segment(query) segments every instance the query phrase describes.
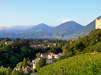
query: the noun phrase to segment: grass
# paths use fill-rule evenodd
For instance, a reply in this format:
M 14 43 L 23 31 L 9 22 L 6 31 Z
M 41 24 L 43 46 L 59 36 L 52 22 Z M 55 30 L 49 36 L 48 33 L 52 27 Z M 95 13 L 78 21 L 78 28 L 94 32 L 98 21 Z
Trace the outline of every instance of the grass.
M 85 54 L 78 55 L 71 57 L 67 58 L 56 62 L 49 65 L 47 65 L 41 68 L 37 73 L 33 74 L 34 75 L 100 75 L 101 73 L 101 53 L 93 54 L 87 53 Z

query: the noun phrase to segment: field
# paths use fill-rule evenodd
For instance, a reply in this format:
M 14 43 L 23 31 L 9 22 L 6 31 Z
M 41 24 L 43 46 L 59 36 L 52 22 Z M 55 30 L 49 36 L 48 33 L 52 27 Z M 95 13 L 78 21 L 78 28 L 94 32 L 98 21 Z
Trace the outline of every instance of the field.
M 88 53 L 84 54 L 78 55 L 71 57 L 67 58 L 56 62 L 57 63 L 53 63 L 49 65 L 47 65 L 43 67 L 36 73 L 33 75 L 100 75 L 101 73 L 101 53 L 93 54 Z

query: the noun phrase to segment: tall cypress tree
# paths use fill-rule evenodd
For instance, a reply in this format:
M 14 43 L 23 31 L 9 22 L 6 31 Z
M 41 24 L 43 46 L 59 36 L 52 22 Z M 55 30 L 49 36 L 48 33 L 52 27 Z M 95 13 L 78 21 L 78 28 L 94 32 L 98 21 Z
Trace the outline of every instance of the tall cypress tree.
M 24 58 L 22 63 L 22 67 L 25 67 L 23 68 L 27 67 L 27 62 L 26 58 Z

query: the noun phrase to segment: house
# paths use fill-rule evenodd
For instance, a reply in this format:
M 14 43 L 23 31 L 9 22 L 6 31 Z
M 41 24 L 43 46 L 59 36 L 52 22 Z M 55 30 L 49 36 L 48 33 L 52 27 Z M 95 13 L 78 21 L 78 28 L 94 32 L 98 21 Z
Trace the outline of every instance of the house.
M 33 62 L 33 69 L 37 68 L 36 67 L 36 63 L 41 59 L 39 59 L 31 61 Z M 53 63 L 53 60 L 47 59 L 46 60 L 46 64 L 50 64 Z
M 48 59 L 52 59 L 53 57 L 53 53 L 49 53 L 48 55 Z
M 12 43 L 14 42 L 12 41 L 7 41 L 6 40 L 5 45 Z
M 26 68 L 22 67 L 22 69 L 20 68 L 14 68 L 14 70 L 19 71 L 21 71 L 25 74 L 30 74 L 34 72 L 29 68 L 31 67 L 27 66 Z
M 58 53 L 59 56 L 62 56 L 64 54 L 62 53 Z
M 42 44 L 38 44 L 38 47 L 42 47 Z
M 51 53 L 52 52 L 48 53 L 43 53 L 39 56 L 42 58 L 50 59 L 55 58 L 60 58 L 58 57 L 64 53 L 57 54 Z
M 37 68 L 36 67 L 36 63 L 41 59 L 39 58 L 35 59 L 37 60 L 32 60 L 33 65 L 33 69 Z
M 56 58 L 54 59 L 60 58 L 58 57 L 63 55 L 63 53 L 55 54 L 51 52 L 49 53 L 43 53 L 39 56 L 41 57 L 36 59 L 37 60 L 32 60 L 31 64 L 30 62 L 29 65 L 33 65 L 33 69 L 37 68 L 36 67 L 36 63 L 41 59 L 39 58 L 46 58 L 46 64 L 54 63 L 52 62 L 54 61 L 50 59 Z
M 48 47 L 52 46 L 51 42 L 50 44 L 49 42 Z
M 54 46 L 56 46 L 56 43 L 53 43 Z
M 57 54 L 53 54 L 53 58 L 59 58 L 59 55 Z
M 34 72 L 29 68 L 31 67 L 27 66 L 26 68 L 21 69 L 21 71 L 22 71 L 26 74 L 30 74 Z
M 46 58 L 47 60 L 48 56 L 48 53 L 43 53 L 39 56 L 42 58 Z
M 48 59 L 59 58 L 59 55 L 58 54 L 50 53 L 48 55 Z

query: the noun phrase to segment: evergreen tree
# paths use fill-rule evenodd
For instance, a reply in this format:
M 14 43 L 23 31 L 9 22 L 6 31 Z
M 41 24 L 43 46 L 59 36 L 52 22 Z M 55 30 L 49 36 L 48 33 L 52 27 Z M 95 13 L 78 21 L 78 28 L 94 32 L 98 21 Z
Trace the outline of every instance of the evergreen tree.
M 27 67 L 27 62 L 26 58 L 24 58 L 22 63 L 22 67 L 25 67 L 23 68 Z

